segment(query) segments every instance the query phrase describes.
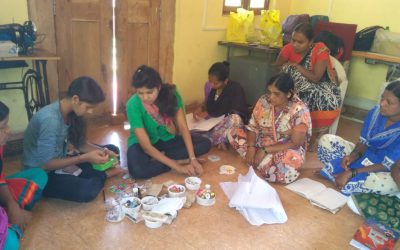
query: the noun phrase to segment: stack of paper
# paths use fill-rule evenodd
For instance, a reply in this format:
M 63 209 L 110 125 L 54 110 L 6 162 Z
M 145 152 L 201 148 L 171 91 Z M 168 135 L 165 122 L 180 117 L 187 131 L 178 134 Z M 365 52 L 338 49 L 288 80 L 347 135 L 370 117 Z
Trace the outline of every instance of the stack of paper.
M 195 120 L 192 113 L 186 115 L 186 120 L 190 131 L 203 131 L 203 132 L 211 130 L 214 127 L 220 122 L 223 120 L 224 116 L 223 116 L 212 118 L 205 119 Z
M 239 175 L 237 183 L 229 182 L 219 183 L 222 189 L 230 200 L 229 205 L 231 207 L 235 207 L 246 219 L 250 224 L 259 226 L 265 223 L 267 224 L 282 223 L 287 222 L 287 216 L 284 210 L 279 197 L 275 189 L 266 182 L 257 176 L 252 168 L 250 168 L 248 174 L 245 176 Z
M 286 188 L 293 191 L 310 200 L 310 202 L 314 205 L 327 210 L 333 213 L 335 213 L 341 209 L 346 203 L 348 199 L 348 197 L 333 189 L 327 187 L 321 183 L 307 178 L 302 178 L 286 186 Z

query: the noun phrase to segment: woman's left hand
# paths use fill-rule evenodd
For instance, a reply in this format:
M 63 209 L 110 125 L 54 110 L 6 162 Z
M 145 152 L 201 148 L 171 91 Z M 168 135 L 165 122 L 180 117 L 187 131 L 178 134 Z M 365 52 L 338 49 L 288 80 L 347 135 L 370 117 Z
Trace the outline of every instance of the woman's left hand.
M 341 190 L 347 183 L 351 177 L 352 173 L 351 171 L 347 170 L 335 176 L 335 182 L 337 187 Z
M 191 160 L 191 165 L 193 166 L 197 176 L 201 176 L 203 173 L 203 168 L 201 164 L 199 163 L 197 159 L 193 159 L 195 160 Z
M 258 166 L 262 161 L 266 155 L 264 151 L 262 149 L 258 149 L 256 153 L 254 162 L 255 166 Z

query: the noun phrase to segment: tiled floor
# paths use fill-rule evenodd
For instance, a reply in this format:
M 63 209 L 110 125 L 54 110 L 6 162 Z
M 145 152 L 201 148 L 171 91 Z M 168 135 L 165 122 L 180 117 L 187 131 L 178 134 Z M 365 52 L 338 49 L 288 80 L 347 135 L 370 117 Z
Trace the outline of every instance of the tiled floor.
M 309 201 L 277 184 L 272 184 L 278 193 L 288 217 L 288 221 L 283 224 L 252 226 L 235 210 L 228 207 L 228 200 L 218 184 L 219 182 L 236 181 L 238 173 L 245 174 L 248 168 L 240 158 L 231 152 L 225 152 L 214 149 L 210 152 L 220 156 L 221 160 L 217 162 L 206 162 L 205 167 L 205 172 L 202 178 L 204 183 L 209 183 L 216 193 L 217 203 L 211 207 L 202 207 L 196 204 L 188 209 L 183 208 L 171 225 L 164 225 L 158 229 L 147 229 L 143 223 L 135 224 L 126 218 L 122 222 L 116 223 L 107 222 L 104 218 L 103 198 L 100 194 L 95 201 L 83 204 L 43 198 L 34 209 L 34 216 L 25 237 L 21 242 L 21 249 L 177 249 L 350 249 L 349 242 L 357 228 L 362 222 L 362 218 L 352 213 L 346 206 L 335 215 L 311 205 Z M 89 135 L 93 142 L 100 143 L 112 143 L 120 146 L 125 151 L 127 132 L 122 130 L 120 126 L 111 127 L 105 126 L 93 130 Z M 361 124 L 342 119 L 339 126 L 338 134 L 352 141 L 357 140 Z M 328 186 L 334 186 L 313 173 L 321 165 L 318 161 L 315 153 L 309 153 L 307 159 L 307 163 L 302 171 L 302 175 L 321 181 Z M 161 183 L 171 179 L 178 183 L 183 183 L 185 177 L 174 172 L 170 172 L 152 179 L 152 183 Z M 218 174 L 219 165 L 228 164 L 237 167 L 237 173 L 230 176 Z M 18 157 L 8 158 L 6 165 L 8 173 L 16 171 L 19 164 Z M 115 177 L 107 181 L 107 186 L 123 181 L 120 177 Z M 125 157 L 122 158 L 123 164 L 125 164 Z

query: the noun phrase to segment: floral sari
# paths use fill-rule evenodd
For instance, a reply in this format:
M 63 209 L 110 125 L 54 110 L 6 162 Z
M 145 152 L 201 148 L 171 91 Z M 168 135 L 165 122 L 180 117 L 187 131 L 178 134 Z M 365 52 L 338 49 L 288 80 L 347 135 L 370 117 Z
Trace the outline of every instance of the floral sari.
M 248 130 L 256 133 L 256 147 L 260 148 L 279 143 L 283 144 L 289 141 L 292 131 L 298 129 L 299 125 L 306 125 L 306 139 L 304 144 L 294 149 L 288 149 L 273 153 L 268 153 L 257 167 L 261 172 L 267 181 L 273 182 L 288 183 L 293 182 L 299 175 L 298 169 L 301 167 L 305 160 L 305 156 L 309 139 L 311 135 L 311 119 L 309 111 L 305 104 L 295 95 L 285 108 L 279 112 L 275 112 L 274 106 L 269 103 L 266 94 L 260 98 L 256 104 L 246 130 Z M 231 130 L 228 134 L 228 140 L 235 150 L 245 159 L 247 149 L 247 142 L 246 131 L 242 128 L 238 127 Z

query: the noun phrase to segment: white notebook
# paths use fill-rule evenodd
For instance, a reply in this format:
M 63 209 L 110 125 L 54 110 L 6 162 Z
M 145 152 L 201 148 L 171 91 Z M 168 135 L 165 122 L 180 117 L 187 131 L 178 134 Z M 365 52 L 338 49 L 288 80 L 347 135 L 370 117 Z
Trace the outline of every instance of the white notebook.
M 224 116 L 216 117 L 205 119 L 195 120 L 193 117 L 193 113 L 189 113 L 191 114 L 186 114 L 186 119 L 188 127 L 190 131 L 203 131 L 203 132 L 211 130 L 214 127 L 220 122 L 223 120 Z
M 319 182 L 312 180 L 308 178 L 302 178 L 290 184 L 285 186 L 288 189 L 295 192 L 304 197 L 310 200 L 310 202 L 314 205 L 327 210 L 333 213 L 335 213 L 347 203 L 348 197 L 335 190 L 331 188 L 328 188 L 323 184 Z

